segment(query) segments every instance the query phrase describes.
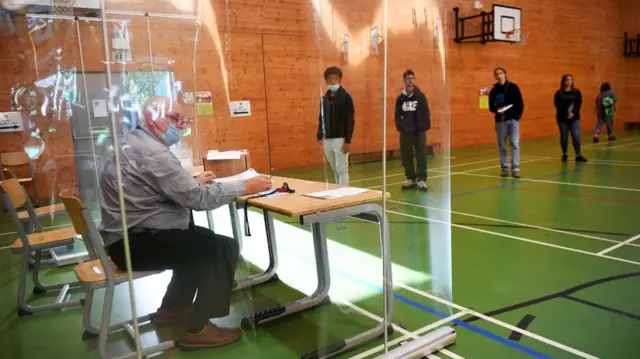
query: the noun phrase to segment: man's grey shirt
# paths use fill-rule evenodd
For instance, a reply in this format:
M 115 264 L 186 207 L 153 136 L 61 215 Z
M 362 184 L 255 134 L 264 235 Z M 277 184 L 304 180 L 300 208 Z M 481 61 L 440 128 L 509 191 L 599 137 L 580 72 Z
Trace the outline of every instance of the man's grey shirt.
M 125 208 L 127 228 L 154 229 L 188 229 L 191 210 L 211 210 L 230 203 L 245 192 L 244 182 L 201 184 L 193 178 L 190 172 L 183 168 L 179 160 L 159 138 L 145 128 L 140 127 L 124 135 L 121 144 L 120 160 L 121 164 L 122 186 Z M 100 175 L 101 217 L 100 231 L 106 246 L 121 240 L 123 228 L 116 173 L 115 156 L 111 156 L 106 162 Z

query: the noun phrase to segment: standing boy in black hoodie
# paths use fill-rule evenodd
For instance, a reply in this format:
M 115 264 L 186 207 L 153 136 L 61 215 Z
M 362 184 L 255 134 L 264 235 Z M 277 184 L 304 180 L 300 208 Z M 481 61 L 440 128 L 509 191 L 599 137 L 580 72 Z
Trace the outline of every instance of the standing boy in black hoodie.
M 422 191 L 426 191 L 427 165 L 426 133 L 430 128 L 430 112 L 426 96 L 420 90 L 415 84 L 415 75 L 412 70 L 408 70 L 403 74 L 404 86 L 403 93 L 397 98 L 395 108 L 395 119 L 396 127 L 400 134 L 400 148 L 402 161 L 407 181 L 401 188 L 405 189 L 417 188 Z M 414 163 L 414 150 L 417 164 L 417 170 Z
M 511 169 L 513 178 L 520 178 L 520 159 L 519 136 L 519 122 L 524 110 L 524 104 L 521 92 L 518 86 L 507 79 L 507 71 L 503 68 L 498 67 L 494 71 L 496 82 L 491 91 L 490 90 L 489 101 L 490 111 L 495 114 L 495 129 L 497 136 L 502 177 L 507 177 L 509 173 L 508 159 L 506 145 L 507 137 L 511 143 L 512 153 Z
M 324 154 L 330 165 L 334 173 L 336 183 L 345 186 L 349 186 L 349 157 L 351 141 L 354 129 L 354 106 L 352 98 L 349 94 L 340 84 L 342 77 L 342 71 L 336 67 L 330 67 L 325 70 L 324 75 L 328 90 L 322 100 L 321 109 L 319 117 L 319 124 L 317 134 L 318 147 L 324 150 Z

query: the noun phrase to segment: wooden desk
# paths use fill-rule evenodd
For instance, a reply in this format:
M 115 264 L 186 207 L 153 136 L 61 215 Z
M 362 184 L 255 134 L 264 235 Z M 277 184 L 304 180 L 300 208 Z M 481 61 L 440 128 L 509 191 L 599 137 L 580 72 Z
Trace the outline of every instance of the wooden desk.
M 275 213 L 291 217 L 295 217 L 307 215 L 319 212 L 333 210 L 369 203 L 373 203 L 382 200 L 382 192 L 370 190 L 358 195 L 345 197 L 338 199 L 320 199 L 304 196 L 306 194 L 323 191 L 327 189 L 335 189 L 343 187 L 338 185 L 332 184 L 326 185 L 325 183 L 282 177 L 273 177 L 273 187 L 279 187 L 286 182 L 290 188 L 294 189 L 296 193 L 280 196 L 249 199 L 249 205 Z M 238 202 L 243 202 L 252 196 L 239 197 Z M 390 194 L 386 192 L 386 197 L 390 199 Z
M 324 191 L 328 187 L 325 183 L 280 177 L 273 177 L 273 187 L 280 187 L 285 181 L 296 193 L 272 197 L 254 198 L 247 196 L 237 198 L 237 203 L 262 209 L 264 215 L 270 262 L 268 269 L 263 273 L 252 276 L 236 283 L 236 289 L 257 285 L 277 278 L 278 260 L 272 212 L 291 217 L 299 217 L 301 224 L 311 226 L 313 235 L 314 249 L 318 280 L 318 287 L 311 296 L 296 301 L 257 312 L 243 319 L 243 326 L 251 327 L 321 305 L 329 302 L 328 294 L 330 287 L 330 269 L 324 224 L 341 218 L 360 215 L 366 213 L 372 215 L 373 220 L 380 225 L 382 262 L 384 304 L 388 315 L 388 321 L 383 320 L 374 328 L 350 338 L 333 343 L 301 357 L 318 359 L 332 357 L 347 352 L 383 335 L 391 320 L 393 308 L 393 290 L 388 222 L 377 202 L 382 200 L 383 192 L 370 190 L 361 194 L 337 199 L 319 199 L 303 196 L 309 193 Z M 237 211 L 234 203 L 235 218 L 233 216 L 234 237 L 238 231 Z M 340 186 L 330 184 L 328 189 L 340 188 Z M 386 198 L 391 196 L 386 192 Z M 243 237 L 240 231 L 239 238 Z

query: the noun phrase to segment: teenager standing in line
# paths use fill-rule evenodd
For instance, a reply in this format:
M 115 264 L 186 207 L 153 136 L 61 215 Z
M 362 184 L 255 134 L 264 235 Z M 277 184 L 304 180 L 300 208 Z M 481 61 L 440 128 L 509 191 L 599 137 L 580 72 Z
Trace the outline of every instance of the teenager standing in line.
M 354 129 L 354 106 L 352 98 L 346 90 L 340 85 L 342 77 L 342 71 L 336 67 L 330 67 L 325 70 L 324 75 L 328 90 L 322 100 L 317 136 L 318 147 L 324 150 L 324 154 L 329 163 L 334 174 L 336 183 L 345 186 L 349 186 L 349 157 L 351 141 Z
M 490 111 L 495 114 L 495 128 L 499 150 L 499 154 L 501 166 L 501 176 L 506 178 L 509 174 L 508 155 L 506 147 L 507 137 L 511 145 L 511 170 L 513 178 L 520 178 L 520 159 L 519 136 L 519 121 L 522 116 L 524 109 L 524 104 L 521 92 L 518 86 L 507 79 L 507 71 L 503 68 L 499 67 L 494 70 L 494 75 L 496 82 L 490 92 L 489 101 Z
M 596 107 L 597 123 L 594 131 L 593 142 L 596 143 L 599 141 L 599 135 L 603 124 L 606 124 L 609 141 L 613 141 L 616 139 L 613 133 L 613 119 L 617 103 L 617 99 L 611 88 L 611 86 L 607 81 L 601 85 L 599 94 L 596 99 Z
M 421 191 L 426 191 L 427 187 L 426 183 L 427 177 L 427 160 L 426 133 L 430 128 L 430 112 L 427 99 L 425 95 L 415 84 L 415 75 L 412 70 L 408 70 L 403 74 L 404 88 L 402 94 L 398 96 L 395 106 L 395 121 L 397 130 L 400 134 L 400 147 L 402 162 L 404 168 L 407 181 L 401 188 L 408 189 L 417 188 Z M 415 153 L 415 163 L 414 162 L 414 151 Z
M 582 96 L 581 91 L 574 86 L 573 76 L 569 73 L 562 76 L 559 90 L 555 93 L 554 100 L 556 111 L 556 118 L 560 132 L 560 140 L 562 152 L 561 161 L 566 162 L 568 158 L 567 152 L 568 150 L 568 139 L 570 133 L 576 158 L 576 162 L 587 162 L 587 159 L 583 157 L 581 153 L 580 132 L 580 113 L 582 102 Z

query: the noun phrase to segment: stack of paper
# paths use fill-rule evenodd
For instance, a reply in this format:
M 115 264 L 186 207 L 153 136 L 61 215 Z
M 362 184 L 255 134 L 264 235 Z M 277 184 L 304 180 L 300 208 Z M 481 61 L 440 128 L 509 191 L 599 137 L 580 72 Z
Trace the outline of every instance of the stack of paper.
M 237 150 L 227 151 L 209 150 L 207 153 L 207 160 L 234 160 L 241 159 L 242 155 L 247 153 L 244 151 Z
M 252 178 L 259 176 L 259 175 L 254 169 L 250 169 L 248 170 L 243 172 L 239 174 L 233 176 L 227 177 L 218 178 L 214 179 L 215 182 L 220 183 L 225 183 L 239 181 L 245 181 Z
M 345 197 L 352 196 L 367 192 L 367 189 L 347 187 L 348 188 L 342 188 L 313 193 L 305 194 L 305 196 L 322 199 L 336 199 Z

